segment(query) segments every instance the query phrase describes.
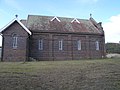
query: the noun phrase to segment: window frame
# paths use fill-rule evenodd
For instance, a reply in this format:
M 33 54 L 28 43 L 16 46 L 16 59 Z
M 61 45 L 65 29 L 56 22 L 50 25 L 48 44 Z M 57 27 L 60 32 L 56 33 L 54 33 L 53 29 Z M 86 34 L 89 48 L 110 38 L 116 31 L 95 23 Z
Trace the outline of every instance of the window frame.
M 38 50 L 43 50 L 43 39 L 39 39 L 38 42 Z
M 63 40 L 61 40 L 63 39 L 59 40 L 59 50 L 63 50 Z
M 81 40 L 77 40 L 77 49 L 80 50 L 82 49 L 81 42 Z
M 95 42 L 96 48 L 96 50 L 100 50 L 100 48 L 99 41 L 97 41 Z
M 17 49 L 18 47 L 18 36 L 15 34 L 13 34 L 12 39 L 12 45 L 13 49 Z

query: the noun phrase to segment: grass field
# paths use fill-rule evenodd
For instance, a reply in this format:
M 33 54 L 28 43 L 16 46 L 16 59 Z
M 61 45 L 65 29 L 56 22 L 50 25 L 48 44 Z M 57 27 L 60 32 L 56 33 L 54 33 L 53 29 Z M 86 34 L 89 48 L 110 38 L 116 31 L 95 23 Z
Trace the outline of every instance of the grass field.
M 62 61 L 50 61 L 30 62 L 25 62 L 27 63 L 19 62 L 0 62 L 0 90 L 120 90 L 120 60 L 118 59 L 103 59 L 101 60 L 88 60 Z

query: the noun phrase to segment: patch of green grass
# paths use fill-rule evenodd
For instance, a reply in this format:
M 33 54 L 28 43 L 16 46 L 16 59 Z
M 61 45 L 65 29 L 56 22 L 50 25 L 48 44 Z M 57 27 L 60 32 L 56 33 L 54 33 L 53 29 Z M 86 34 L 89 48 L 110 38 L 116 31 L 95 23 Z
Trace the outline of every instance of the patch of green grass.
M 50 61 L 30 62 L 24 62 L 26 63 L 20 62 L 0 62 L 0 90 L 120 90 L 120 60 L 118 59 L 99 59 L 97 60 L 82 60 L 62 61 Z

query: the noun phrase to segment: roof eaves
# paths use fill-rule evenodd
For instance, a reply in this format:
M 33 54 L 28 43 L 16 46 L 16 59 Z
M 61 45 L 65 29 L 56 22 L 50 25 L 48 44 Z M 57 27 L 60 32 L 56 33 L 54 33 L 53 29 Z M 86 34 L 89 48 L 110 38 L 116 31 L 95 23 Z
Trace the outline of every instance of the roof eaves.
M 32 34 L 28 28 L 20 22 L 21 21 L 16 20 L 27 32 L 31 35 Z
M 13 23 L 16 19 L 14 19 L 11 21 L 6 25 L 2 28 L 0 30 L 2 32 Z
M 0 30 L 2 32 L 7 28 L 13 23 L 16 21 L 27 31 L 30 35 L 32 34 L 29 29 L 22 24 L 16 17 L 15 19 L 14 19 L 5 26 Z

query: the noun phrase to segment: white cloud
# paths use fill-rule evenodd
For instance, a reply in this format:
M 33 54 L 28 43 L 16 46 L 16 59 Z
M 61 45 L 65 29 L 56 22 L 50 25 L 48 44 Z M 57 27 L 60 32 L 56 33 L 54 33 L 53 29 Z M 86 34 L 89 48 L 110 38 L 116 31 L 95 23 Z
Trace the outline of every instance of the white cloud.
M 117 44 L 120 40 L 120 15 L 116 15 L 118 16 L 114 16 L 110 17 L 109 21 L 103 24 L 103 28 L 105 32 L 106 43 L 107 42 L 117 42 Z

